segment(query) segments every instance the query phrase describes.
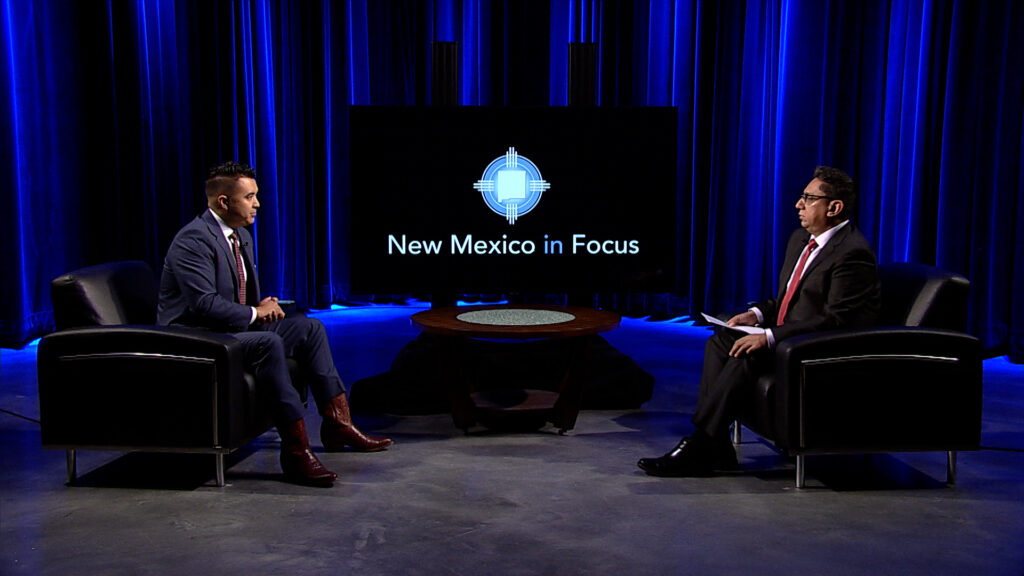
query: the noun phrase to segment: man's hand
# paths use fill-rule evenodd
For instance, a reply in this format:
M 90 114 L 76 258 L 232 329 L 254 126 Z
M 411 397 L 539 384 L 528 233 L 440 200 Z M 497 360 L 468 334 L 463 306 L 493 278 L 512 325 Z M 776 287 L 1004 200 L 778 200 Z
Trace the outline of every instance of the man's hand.
M 757 315 L 752 311 L 748 310 L 748 311 L 736 315 L 727 321 L 727 325 L 732 326 L 753 326 L 757 324 L 758 320 Z
M 285 314 L 278 304 L 278 298 L 274 297 L 267 297 L 261 301 L 259 305 L 256 307 L 257 315 L 256 321 L 263 324 L 276 322 L 284 318 Z
M 768 340 L 766 334 L 750 334 L 736 340 L 733 345 L 730 351 L 730 356 L 735 357 L 739 357 L 751 354 L 757 351 L 768 347 Z

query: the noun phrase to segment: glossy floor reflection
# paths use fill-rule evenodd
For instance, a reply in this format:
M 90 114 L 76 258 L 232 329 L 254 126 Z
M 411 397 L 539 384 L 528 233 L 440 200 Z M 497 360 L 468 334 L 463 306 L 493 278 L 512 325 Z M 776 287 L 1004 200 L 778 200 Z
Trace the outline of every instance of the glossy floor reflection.
M 641 410 L 583 411 L 575 430 L 565 437 L 548 427 L 532 433 L 500 433 L 480 429 L 467 436 L 454 428 L 448 415 L 358 417 L 360 426 L 395 438 L 396 446 L 380 454 L 320 454 L 341 479 L 332 489 L 313 489 L 280 482 L 275 432 L 269 432 L 230 458 L 226 488 L 213 487 L 211 457 L 156 454 L 79 453 L 80 483 L 64 486 L 64 453 L 40 448 L 34 349 L 1 352 L 0 376 L 0 574 L 738 574 L 1023 574 L 1024 566 L 1024 368 L 996 358 L 985 363 L 984 451 L 960 454 L 958 485 L 946 487 L 944 453 L 808 458 L 807 490 L 793 489 L 794 465 L 748 431 L 739 450 L 742 472 L 709 479 L 663 479 L 647 477 L 634 466 L 638 457 L 659 455 L 690 430 L 705 331 L 681 323 L 628 320 L 604 338 L 656 377 L 654 396 Z M 400 349 L 418 334 L 407 320 L 417 307 L 375 307 L 337 310 L 318 314 L 327 326 L 341 374 L 348 383 L 383 372 Z M 319 418 L 311 406 L 308 417 L 315 435 Z

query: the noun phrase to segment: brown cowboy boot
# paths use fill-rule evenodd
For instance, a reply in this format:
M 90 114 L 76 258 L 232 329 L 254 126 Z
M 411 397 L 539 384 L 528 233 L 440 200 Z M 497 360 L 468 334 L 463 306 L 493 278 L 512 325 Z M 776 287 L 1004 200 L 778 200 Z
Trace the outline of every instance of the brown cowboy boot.
M 321 410 L 323 418 L 321 426 L 321 441 L 328 452 L 342 451 L 346 445 L 357 451 L 366 452 L 373 452 L 385 449 L 393 443 L 390 438 L 378 438 L 365 435 L 352 422 L 346 395 L 342 393 L 330 400 Z
M 281 447 L 280 462 L 286 480 L 300 484 L 320 486 L 331 486 L 338 475 L 324 467 L 317 457 L 311 451 L 303 419 L 300 419 L 286 425 L 277 427 L 281 438 Z

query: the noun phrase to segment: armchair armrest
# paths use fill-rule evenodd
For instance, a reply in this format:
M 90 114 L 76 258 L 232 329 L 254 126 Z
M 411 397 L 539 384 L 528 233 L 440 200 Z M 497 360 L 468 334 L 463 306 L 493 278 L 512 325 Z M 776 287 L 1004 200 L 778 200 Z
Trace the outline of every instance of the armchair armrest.
M 37 355 L 42 443 L 47 448 L 92 448 L 219 451 L 246 442 L 245 414 L 237 408 L 251 403 L 246 400 L 252 393 L 245 378 L 241 342 L 229 335 L 178 327 L 118 325 L 77 328 L 46 335 L 40 342 Z
M 977 449 L 980 443 L 982 396 L 982 348 L 979 341 L 968 334 L 946 330 L 912 327 L 878 327 L 803 335 L 782 341 L 776 349 L 775 402 L 776 445 L 792 453 L 945 450 Z

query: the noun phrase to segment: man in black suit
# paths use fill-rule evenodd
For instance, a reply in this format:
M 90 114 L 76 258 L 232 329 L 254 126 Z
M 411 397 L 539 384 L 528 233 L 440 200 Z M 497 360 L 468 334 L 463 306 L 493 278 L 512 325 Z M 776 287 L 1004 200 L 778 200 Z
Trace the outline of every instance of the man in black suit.
M 880 291 L 877 275 L 877 261 L 868 240 L 849 222 L 857 199 L 853 181 L 841 170 L 819 166 L 796 204 L 802 228 L 795 231 L 789 240 L 785 261 L 780 274 L 778 297 L 761 302 L 726 322 L 731 326 L 762 326 L 764 333 L 747 334 L 724 328 L 717 330 L 707 343 L 697 408 L 692 419 L 696 431 L 689 437 L 683 438 L 673 450 L 661 457 L 639 459 L 638 466 L 652 476 L 706 476 L 738 467 L 735 451 L 729 439 L 728 427 L 737 417 L 760 375 L 774 368 L 773 349 L 778 342 L 796 335 L 816 331 L 867 326 L 875 323 L 880 307 Z
M 304 408 L 299 393 L 292 385 L 285 358 L 292 356 L 299 364 L 322 416 L 321 440 L 327 451 L 339 451 L 349 446 L 358 451 L 376 451 L 384 449 L 392 443 L 390 439 L 365 436 L 352 422 L 343 384 L 335 367 L 323 325 L 320 321 L 300 315 L 287 317 L 275 297 L 261 298 L 251 235 L 245 227 L 253 224 L 259 204 L 255 172 L 246 165 L 228 162 L 210 170 L 205 185 L 208 209 L 179 231 L 169 248 L 162 271 L 157 320 L 161 325 L 184 325 L 231 333 L 241 341 L 246 360 L 262 393 L 271 400 L 281 440 L 281 467 L 288 480 L 305 484 L 331 484 L 338 476 L 323 466 L 310 448 L 303 418 Z

